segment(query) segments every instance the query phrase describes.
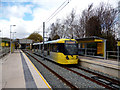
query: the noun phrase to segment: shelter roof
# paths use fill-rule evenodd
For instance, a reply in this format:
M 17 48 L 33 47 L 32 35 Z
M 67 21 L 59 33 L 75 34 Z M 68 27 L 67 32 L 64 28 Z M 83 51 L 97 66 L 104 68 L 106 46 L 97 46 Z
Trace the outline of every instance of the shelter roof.
M 83 41 L 86 42 L 84 41 L 95 42 L 103 42 L 105 39 L 106 41 L 106 39 L 99 37 L 95 36 L 91 36 L 91 37 L 79 38 L 75 40 L 79 41 Z

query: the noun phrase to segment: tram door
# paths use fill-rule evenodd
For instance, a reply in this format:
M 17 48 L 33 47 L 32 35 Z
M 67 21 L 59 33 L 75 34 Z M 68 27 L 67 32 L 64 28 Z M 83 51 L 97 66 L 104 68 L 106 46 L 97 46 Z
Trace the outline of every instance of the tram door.
M 118 50 L 118 55 L 119 59 L 118 57 L 119 61 L 120 61 L 120 46 L 117 46 Z
M 50 44 L 47 44 L 47 55 L 50 55 Z

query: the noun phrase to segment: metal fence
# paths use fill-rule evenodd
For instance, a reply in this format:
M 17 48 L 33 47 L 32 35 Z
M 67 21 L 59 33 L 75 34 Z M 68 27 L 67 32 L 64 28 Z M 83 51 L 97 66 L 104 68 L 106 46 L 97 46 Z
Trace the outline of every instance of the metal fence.
M 103 55 L 97 55 L 97 49 L 93 48 L 81 48 L 79 49 L 78 50 L 78 54 L 83 56 L 87 56 L 99 58 L 104 58 Z
M 2 47 L 2 49 L 0 49 L 0 58 L 10 52 L 10 48 L 8 47 Z
M 116 51 L 109 51 L 105 52 L 107 53 L 106 57 L 107 55 L 107 59 L 113 59 L 119 61 L 120 61 L 120 52 Z

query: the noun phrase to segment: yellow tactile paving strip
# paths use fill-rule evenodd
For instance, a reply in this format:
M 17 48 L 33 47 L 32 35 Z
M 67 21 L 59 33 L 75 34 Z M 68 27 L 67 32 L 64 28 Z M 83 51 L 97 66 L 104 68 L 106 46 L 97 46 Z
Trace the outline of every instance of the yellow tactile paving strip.
M 33 67 L 37 73 L 38 73 L 40 77 L 44 82 L 49 89 L 51 90 L 51 87 L 44 78 L 37 69 L 27 56 L 23 53 L 25 52 L 22 52 L 23 54 L 27 59 Z M 34 76 L 33 75 L 33 77 L 34 77 Z

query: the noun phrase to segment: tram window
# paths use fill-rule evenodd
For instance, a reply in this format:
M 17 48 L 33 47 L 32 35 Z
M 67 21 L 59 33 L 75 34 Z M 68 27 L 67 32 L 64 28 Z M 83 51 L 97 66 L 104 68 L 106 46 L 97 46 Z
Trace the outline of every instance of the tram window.
M 50 51 L 52 51 L 52 44 L 50 44 Z
M 35 50 L 37 48 L 36 44 L 35 46 Z
M 41 49 L 41 45 L 39 45 L 39 49 Z
M 50 51 L 55 52 L 57 52 L 57 44 L 51 44 L 50 47 Z
M 54 44 L 53 47 L 53 52 L 57 52 L 57 44 Z
M 47 50 L 47 44 L 44 45 L 44 50 L 48 51 Z
M 62 43 L 58 44 L 58 48 L 59 52 L 65 53 L 64 52 L 64 45 L 65 44 Z
M 42 51 L 43 46 L 41 43 L 41 49 Z
M 66 44 L 65 47 L 65 54 L 72 55 L 77 55 L 78 53 L 78 48 L 77 44 Z
M 47 50 L 50 51 L 50 44 L 48 44 L 48 46 Z
M 80 49 L 82 45 L 79 43 L 78 46 L 79 50 Z

